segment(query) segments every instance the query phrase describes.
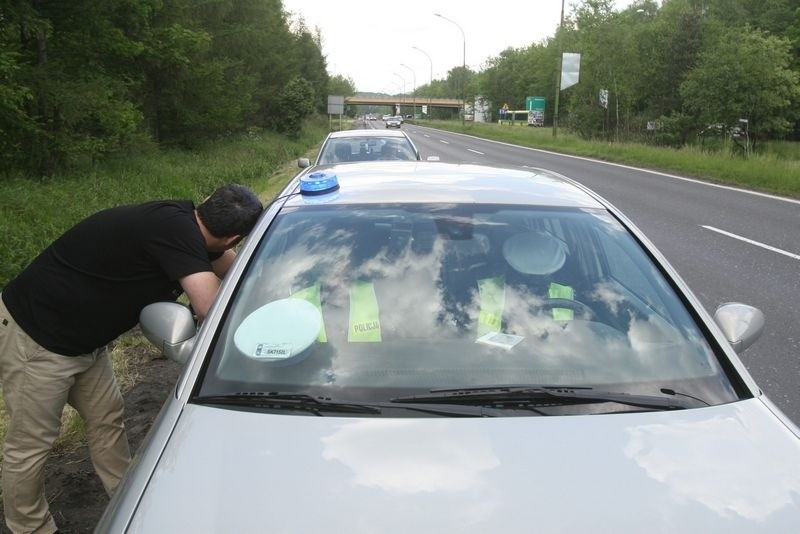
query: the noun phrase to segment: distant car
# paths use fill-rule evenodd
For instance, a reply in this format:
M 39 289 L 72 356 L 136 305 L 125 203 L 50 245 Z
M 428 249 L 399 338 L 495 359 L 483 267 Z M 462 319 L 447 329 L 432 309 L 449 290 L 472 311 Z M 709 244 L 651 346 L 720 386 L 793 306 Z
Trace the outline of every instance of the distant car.
M 385 128 L 400 128 L 403 123 L 402 117 L 398 116 L 393 116 L 388 118 L 385 122 Z
M 324 141 L 313 166 L 326 165 L 346 162 L 388 160 L 420 160 L 420 153 L 408 135 L 401 131 L 393 132 L 371 128 L 344 130 L 330 133 Z M 299 168 L 308 168 L 311 164 L 308 158 L 298 158 L 298 164 Z
M 184 363 L 185 369 L 97 526 L 96 533 L 419 532 L 508 533 L 517 532 L 701 533 L 734 532 L 796 532 L 800 523 L 800 430 L 763 394 L 737 355 L 760 336 L 764 316 L 750 305 L 727 303 L 710 316 L 668 262 L 624 215 L 586 188 L 557 174 L 537 169 L 514 169 L 413 161 L 339 164 L 295 177 L 270 205 L 240 251 L 199 331 L 189 308 L 176 303 L 157 303 L 144 308 L 139 321 L 144 334 L 170 358 Z
M 388 119 L 392 116 L 388 114 L 384 114 L 382 117 L 383 122 L 384 121 L 388 120 Z

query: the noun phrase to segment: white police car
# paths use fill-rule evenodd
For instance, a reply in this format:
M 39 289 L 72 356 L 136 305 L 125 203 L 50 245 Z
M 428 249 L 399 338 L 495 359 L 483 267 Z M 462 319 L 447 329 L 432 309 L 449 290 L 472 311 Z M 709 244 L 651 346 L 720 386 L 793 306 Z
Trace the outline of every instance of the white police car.
M 793 532 L 800 524 L 800 432 L 762 393 L 735 354 L 754 342 L 764 325 L 759 310 L 740 304 L 726 304 L 711 318 L 665 260 L 627 219 L 585 188 L 550 172 L 423 162 L 377 163 L 339 165 L 293 180 L 268 209 L 243 248 L 209 316 L 197 333 L 189 311 L 176 303 L 161 303 L 145 308 L 140 321 L 145 333 L 170 357 L 187 363 L 182 377 L 98 526 L 97 532 L 604 532 Z

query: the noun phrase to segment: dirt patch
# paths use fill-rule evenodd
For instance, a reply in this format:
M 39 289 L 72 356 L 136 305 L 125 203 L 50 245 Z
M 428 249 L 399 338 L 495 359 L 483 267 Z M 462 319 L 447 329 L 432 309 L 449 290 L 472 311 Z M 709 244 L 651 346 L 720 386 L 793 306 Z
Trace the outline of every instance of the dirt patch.
M 66 534 L 91 533 L 108 503 L 108 498 L 99 479 L 94 471 L 85 442 L 72 450 L 52 453 L 45 466 L 45 486 L 50 508 L 60 532 Z M 138 449 L 167 397 L 175 387 L 181 368 L 180 364 L 161 358 L 154 358 L 153 348 L 146 345 L 121 347 L 127 367 L 126 373 L 135 378 L 130 386 L 121 388 L 125 401 L 125 423 L 132 453 Z M 5 525 L 4 515 L 0 507 L 0 523 L 3 533 L 9 532 Z

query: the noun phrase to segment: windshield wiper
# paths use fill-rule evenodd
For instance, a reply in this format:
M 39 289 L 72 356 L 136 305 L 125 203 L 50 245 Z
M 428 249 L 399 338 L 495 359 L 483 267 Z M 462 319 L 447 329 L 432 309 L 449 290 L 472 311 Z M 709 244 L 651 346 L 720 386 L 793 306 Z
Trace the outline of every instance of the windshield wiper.
M 324 411 L 331 412 L 377 414 L 381 414 L 381 408 L 372 405 L 338 401 L 325 397 L 319 396 L 315 397 L 307 394 L 278 392 L 239 392 L 228 394 L 196 397 L 191 401 L 200 404 L 213 404 L 269 408 L 303 410 L 319 414 Z
M 463 405 L 445 406 L 433 406 L 429 403 L 417 404 L 411 402 L 405 403 L 401 406 L 384 403 L 376 403 L 364 404 L 349 402 L 335 401 L 327 397 L 315 397 L 305 394 L 273 392 L 239 392 L 229 394 L 197 397 L 192 400 L 196 404 L 216 404 L 264 408 L 295 409 L 316 412 L 326 411 L 348 413 L 381 414 L 383 408 L 412 410 L 431 414 L 458 417 L 495 417 L 500 415 L 499 411 L 489 407 Z
M 593 387 L 580 386 L 513 385 L 509 386 L 485 386 L 449 389 L 434 389 L 426 394 L 398 397 L 390 400 L 396 403 L 438 403 L 480 405 L 489 404 L 495 407 L 506 404 L 511 408 L 522 405 L 585 404 L 610 402 L 643 408 L 667 410 L 686 409 L 696 405 L 673 395 L 664 396 L 640 395 L 602 391 L 596 391 Z

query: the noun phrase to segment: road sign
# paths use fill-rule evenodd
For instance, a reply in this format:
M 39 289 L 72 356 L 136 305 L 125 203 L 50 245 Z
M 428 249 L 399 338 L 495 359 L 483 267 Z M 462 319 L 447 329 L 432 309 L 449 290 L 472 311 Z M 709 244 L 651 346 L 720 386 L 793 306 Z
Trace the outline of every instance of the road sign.
M 339 115 L 344 114 L 344 96 L 328 95 L 328 114 L 337 114 Z
M 545 97 L 528 96 L 530 97 L 526 97 L 526 108 L 528 111 L 528 124 L 532 126 L 544 126 Z

